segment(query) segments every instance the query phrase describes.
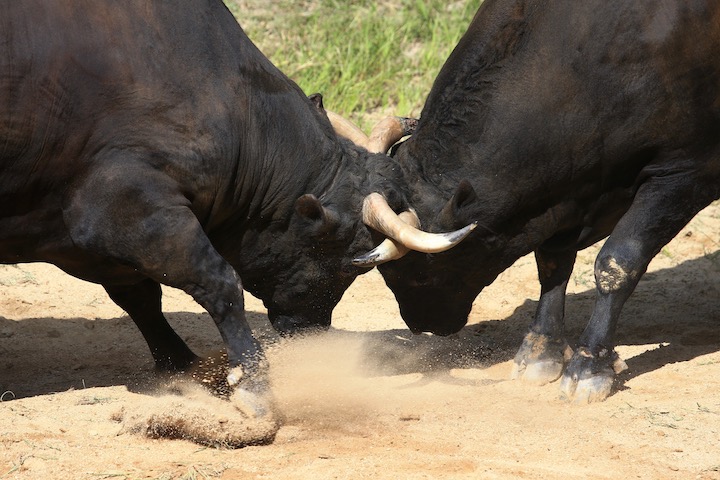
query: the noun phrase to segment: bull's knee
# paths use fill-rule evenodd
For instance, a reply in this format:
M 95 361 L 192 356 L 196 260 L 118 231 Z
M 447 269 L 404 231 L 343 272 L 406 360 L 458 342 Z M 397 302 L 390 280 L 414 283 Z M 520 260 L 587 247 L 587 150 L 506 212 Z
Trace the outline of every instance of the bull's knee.
M 595 278 L 598 289 L 601 293 L 608 294 L 620 290 L 636 283 L 640 275 L 639 271 L 629 266 L 627 262 L 622 259 L 611 254 L 599 255 L 595 263 Z

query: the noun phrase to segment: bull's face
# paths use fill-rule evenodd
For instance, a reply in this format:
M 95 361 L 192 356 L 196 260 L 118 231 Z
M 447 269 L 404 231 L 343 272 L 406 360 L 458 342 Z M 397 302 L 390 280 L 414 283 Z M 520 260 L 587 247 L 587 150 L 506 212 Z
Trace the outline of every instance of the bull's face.
M 357 267 L 350 263 L 354 255 L 370 247 L 372 243 L 368 230 L 363 226 L 359 216 L 359 207 L 362 197 L 340 199 L 332 206 L 323 206 L 319 200 L 310 194 L 296 200 L 296 214 L 290 226 L 297 250 L 293 263 L 286 271 L 290 274 L 282 279 L 284 284 L 276 290 L 267 304 L 269 317 L 275 329 L 282 333 L 293 333 L 310 330 L 327 329 L 331 323 L 331 313 L 345 291 L 359 274 L 368 270 Z
M 484 233 L 475 231 L 470 237 L 447 251 L 432 253 L 411 252 L 402 258 L 382 264 L 378 268 L 397 299 L 402 317 L 412 332 L 417 333 L 428 332 L 439 335 L 448 335 L 459 331 L 466 324 L 474 300 L 484 287 L 490 284 L 504 268 L 503 261 L 490 246 Z M 457 214 L 468 204 L 472 204 L 476 196 L 469 183 L 462 182 L 456 193 L 440 213 L 433 200 L 416 205 L 423 218 L 423 223 L 433 230 L 451 230 L 461 225 L 471 223 L 466 227 L 452 232 L 465 238 L 476 224 L 471 222 L 472 216 Z
M 467 294 L 467 289 L 453 281 L 447 279 L 445 275 L 428 275 L 426 272 L 433 267 L 426 259 L 413 260 L 409 259 L 398 261 L 397 265 L 389 264 L 379 267 L 388 286 L 393 292 L 398 302 L 401 315 L 410 330 L 415 333 L 429 332 L 438 335 L 447 335 L 458 332 L 466 323 L 475 296 Z
M 386 283 L 397 299 L 402 318 L 413 333 L 429 332 L 438 335 L 449 335 L 457 332 L 465 326 L 475 298 L 487 284 L 491 283 L 492 277 L 479 272 L 469 273 L 467 258 L 459 251 L 452 250 L 444 253 L 432 254 L 411 253 L 399 260 L 381 265 L 379 269 Z
M 359 212 L 362 196 L 352 193 L 345 198 L 330 202 L 325 196 L 322 202 L 312 195 L 304 195 L 295 202 L 295 210 L 288 226 L 280 231 L 268 232 L 256 243 L 261 243 L 266 247 L 254 256 L 252 265 L 245 265 L 242 279 L 244 286 L 263 301 L 268 310 L 268 316 L 274 328 L 282 334 L 290 334 L 323 330 L 330 326 L 332 311 L 354 279 L 369 269 L 355 266 L 350 262 L 354 256 L 371 248 L 373 243 L 369 231 L 361 222 Z

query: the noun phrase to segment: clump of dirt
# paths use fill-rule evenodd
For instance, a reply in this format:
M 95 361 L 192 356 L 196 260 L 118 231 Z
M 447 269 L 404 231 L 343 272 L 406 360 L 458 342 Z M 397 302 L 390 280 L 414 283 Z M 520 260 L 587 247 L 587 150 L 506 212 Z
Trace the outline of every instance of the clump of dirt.
M 121 409 L 112 414 L 111 419 L 123 423 L 122 433 L 138 434 L 150 438 L 186 439 L 199 444 L 217 447 L 234 448 L 272 443 L 280 425 L 270 411 L 264 416 L 250 416 L 245 413 L 247 409 L 235 404 L 232 398 L 227 400 L 216 397 L 200 386 L 180 381 L 174 381 L 164 387 L 166 391 L 154 396 L 137 395 L 124 404 Z

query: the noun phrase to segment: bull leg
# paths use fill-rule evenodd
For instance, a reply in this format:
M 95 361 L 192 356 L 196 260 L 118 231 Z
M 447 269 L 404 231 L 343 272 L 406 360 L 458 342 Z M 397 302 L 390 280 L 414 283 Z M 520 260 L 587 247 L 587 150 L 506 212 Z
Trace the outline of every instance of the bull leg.
M 151 231 L 135 234 L 140 240 L 137 249 L 127 250 L 126 255 L 121 252 L 128 247 L 123 246 L 122 250 L 112 253 L 117 258 L 123 258 L 152 280 L 183 290 L 193 297 L 210 315 L 216 324 L 226 347 L 229 367 L 228 384 L 238 389 L 250 391 L 254 395 L 265 396 L 268 392 L 265 359 L 262 348 L 253 335 L 245 316 L 242 287 L 234 270 L 215 250 L 190 211 L 183 208 L 173 208 L 168 211 L 157 211 L 144 221 L 146 227 L 152 225 Z M 257 403 L 258 410 L 264 409 Z M 139 257 L 136 252 L 143 252 Z
M 112 300 L 126 312 L 128 313 L 142 334 L 146 341 L 153 357 L 157 368 L 164 371 L 178 371 L 186 369 L 198 358 L 188 347 L 184 341 L 180 338 L 168 323 L 161 310 L 161 298 L 162 294 L 160 284 L 148 279 L 134 285 L 123 286 L 111 285 L 103 285 Z
M 79 188 L 65 213 L 65 220 L 75 245 L 103 258 L 112 259 L 119 264 L 132 267 L 137 273 L 160 283 L 184 290 L 210 314 L 217 326 L 226 347 L 229 366 L 228 383 L 249 410 L 261 415 L 267 412 L 269 391 L 264 353 L 246 321 L 242 288 L 234 270 L 214 248 L 192 211 L 187 206 L 187 201 L 162 174 L 127 161 L 115 163 L 117 172 L 111 166 L 89 178 L 83 188 Z M 126 171 L 133 171 L 134 176 L 128 176 Z
M 535 253 L 539 279 L 541 284 L 541 294 L 536 312 L 535 318 L 514 360 L 512 378 L 542 385 L 557 380 L 561 375 L 565 360 L 571 352 L 565 339 L 564 322 L 565 295 L 568 282 L 576 257 L 576 249 L 567 249 L 559 251 L 550 251 L 541 247 Z
M 698 211 L 714 199 L 714 189 L 703 186 L 699 180 L 676 175 L 653 177 L 641 186 L 630 208 L 618 223 L 596 258 L 595 271 L 597 298 L 591 318 L 579 339 L 578 347 L 567 366 L 561 382 L 561 392 L 568 399 L 580 404 L 604 400 L 611 392 L 615 375 L 627 367 L 614 351 L 614 337 L 618 320 L 622 307 L 633 291 L 652 258 L 677 234 Z

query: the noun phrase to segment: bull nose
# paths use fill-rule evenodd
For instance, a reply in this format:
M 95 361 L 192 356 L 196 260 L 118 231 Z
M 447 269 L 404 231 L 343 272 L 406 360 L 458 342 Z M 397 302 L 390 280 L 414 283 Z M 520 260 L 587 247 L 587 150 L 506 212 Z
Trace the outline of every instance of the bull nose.
M 416 334 L 427 332 L 439 336 L 448 336 L 458 332 L 465 326 L 465 320 L 460 322 L 448 322 L 441 325 L 437 325 L 411 328 L 411 331 Z
M 455 305 L 433 305 L 423 304 L 419 302 L 405 302 L 401 304 L 400 313 L 406 324 L 413 334 L 417 334 L 425 332 L 440 336 L 447 336 L 456 333 L 462 329 L 467 322 L 469 312 L 469 308 L 459 308 Z
M 466 324 L 465 320 L 459 322 L 455 322 L 451 324 L 442 326 L 444 328 L 437 328 L 432 331 L 433 335 L 444 336 L 448 336 L 456 333 L 460 331 Z

